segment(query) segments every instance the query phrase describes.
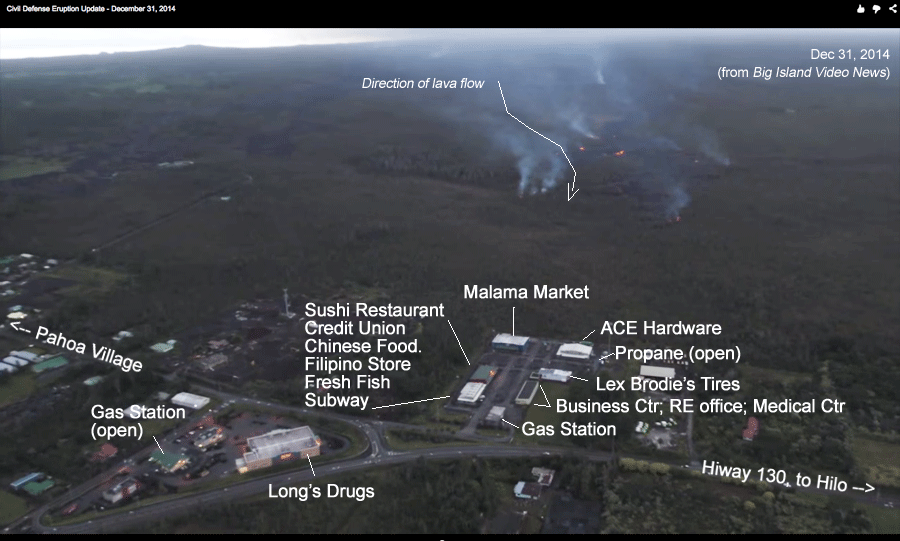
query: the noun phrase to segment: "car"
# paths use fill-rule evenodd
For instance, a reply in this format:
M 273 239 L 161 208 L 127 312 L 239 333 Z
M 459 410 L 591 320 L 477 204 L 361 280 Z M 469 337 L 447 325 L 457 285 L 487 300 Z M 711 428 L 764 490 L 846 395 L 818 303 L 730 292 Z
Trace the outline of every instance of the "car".
M 70 515 L 78 509 L 78 503 L 73 503 L 64 509 L 63 508 L 62 515 L 65 516 Z

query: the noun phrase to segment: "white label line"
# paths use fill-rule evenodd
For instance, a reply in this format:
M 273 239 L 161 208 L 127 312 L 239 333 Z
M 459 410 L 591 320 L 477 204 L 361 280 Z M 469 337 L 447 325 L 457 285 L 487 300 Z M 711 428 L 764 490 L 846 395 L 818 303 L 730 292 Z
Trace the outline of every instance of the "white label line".
M 154 441 L 156 442 L 161 452 L 164 454 L 164 452 L 161 446 L 155 436 L 153 436 Z
M 447 398 L 451 396 L 447 395 L 449 396 L 438 397 L 430 399 L 427 399 L 409 402 L 390 405 L 385 406 L 381 406 L 370 408 L 373 409 L 377 409 L 397 406 L 429 401 L 437 400 Z
M 458 337 L 459 336 L 455 333 L 455 329 L 453 329 L 452 324 L 448 318 L 448 324 L 450 325 L 451 329 L 453 332 L 463 353 L 465 358 L 466 358 L 468 364 L 471 365 L 471 364 Z
M 596 331 L 594 330 L 592 330 L 588 335 L 583 338 L 583 342 L 585 339 L 586 341 L 588 337 Z
M 308 458 L 311 469 L 312 472 L 315 477 L 315 473 L 311 462 L 311 458 L 309 454 L 307 457 Z
M 545 407 L 551 407 L 549 400 L 545 392 L 540 384 L 538 384 L 539 388 L 544 396 L 546 403 Z
M 504 422 L 514 427 L 518 429 L 521 428 L 509 422 L 504 419 L 500 419 Z
M 572 376 L 570 376 L 571 378 L 576 379 L 583 381 L 588 382 L 588 380 L 578 377 Z
M 614 355 L 616 353 L 610 353 L 600 358 L 599 360 L 603 360 L 610 356 Z
M 571 188 L 574 188 L 576 178 L 577 174 L 563 147 L 557 143 L 527 125 L 509 112 L 502 89 L 502 87 L 498 80 L 498 86 L 500 90 L 505 109 L 508 115 L 530 130 L 548 141 L 559 147 L 574 173 Z M 574 194 L 575 193 L 570 193 L 569 200 Z M 575 190 L 576 193 L 579 190 Z

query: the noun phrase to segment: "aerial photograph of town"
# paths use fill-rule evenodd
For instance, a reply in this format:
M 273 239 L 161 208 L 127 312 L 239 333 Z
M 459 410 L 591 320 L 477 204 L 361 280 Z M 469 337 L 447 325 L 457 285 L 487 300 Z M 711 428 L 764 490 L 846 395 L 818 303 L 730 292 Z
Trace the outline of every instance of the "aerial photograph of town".
M 616 30 L 144 29 L 0 29 L 0 529 L 3 533 L 172 534 L 884 534 L 900 532 L 900 30 Z

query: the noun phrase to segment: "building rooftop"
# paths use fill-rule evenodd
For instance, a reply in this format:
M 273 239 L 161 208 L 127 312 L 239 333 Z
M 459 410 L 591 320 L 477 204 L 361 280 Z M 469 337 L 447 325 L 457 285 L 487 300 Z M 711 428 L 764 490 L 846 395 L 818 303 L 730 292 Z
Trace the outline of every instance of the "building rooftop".
M 469 382 L 461 389 L 458 400 L 465 402 L 472 402 L 478 398 L 483 392 L 487 385 L 485 383 L 475 382 Z
M 193 408 L 194 409 L 199 409 L 209 404 L 210 398 L 186 392 L 181 392 L 171 398 L 171 402 L 180 405 Z
M 539 375 L 541 379 L 557 379 L 561 380 L 568 379 L 572 375 L 572 371 L 567 371 L 556 369 L 543 368 L 539 370 Z
M 187 461 L 188 457 L 184 455 L 173 453 L 165 453 L 159 450 L 152 453 L 150 459 L 151 460 L 159 464 L 166 469 L 172 469 L 177 466 L 180 462 Z
M 564 344 L 560 346 L 557 352 L 557 356 L 569 357 L 573 357 L 586 359 L 590 357 L 593 348 L 590 346 L 578 343 L 571 343 L 567 344 Z
M 44 492 L 54 486 L 55 482 L 51 479 L 47 479 L 40 482 L 32 482 L 28 483 L 22 487 L 25 491 L 34 496 L 36 496 Z
M 485 418 L 485 421 L 489 422 L 493 422 L 500 421 L 505 413 L 505 408 L 501 406 L 493 406 Z
M 538 483 L 543 486 L 551 486 L 553 478 L 555 474 L 555 470 L 550 469 L 546 468 L 534 467 L 532 469 L 532 473 L 535 477 Z
M 470 378 L 470 381 L 489 381 L 495 376 L 497 372 L 497 368 L 492 366 L 485 365 L 481 365 L 475 371 Z
M 517 399 L 525 399 L 530 397 L 534 395 L 536 390 L 537 382 L 533 380 L 526 380 L 521 389 L 519 394 L 517 395 Z
M 501 333 L 494 338 L 492 343 L 498 343 L 515 345 L 522 346 L 526 345 L 529 340 L 529 337 L 521 336 L 516 336 L 508 334 Z
M 280 429 L 255 437 L 247 439 L 247 447 L 251 450 L 244 456 L 251 455 L 248 462 L 261 458 L 276 457 L 286 453 L 292 453 L 320 446 L 321 441 L 308 426 L 290 429 Z
M 63 356 L 58 356 L 39 363 L 32 366 L 32 370 L 37 373 L 39 373 L 51 369 L 63 366 L 68 364 L 68 361 Z
M 514 494 L 520 497 L 537 498 L 541 495 L 541 485 L 537 483 L 520 481 L 514 488 Z
M 640 370 L 640 375 L 645 377 L 668 378 L 675 378 L 675 369 L 671 367 L 661 367 L 642 364 Z
M 11 483 L 10 486 L 15 489 L 18 489 L 26 484 L 42 477 L 44 473 L 37 472 L 33 472 Z

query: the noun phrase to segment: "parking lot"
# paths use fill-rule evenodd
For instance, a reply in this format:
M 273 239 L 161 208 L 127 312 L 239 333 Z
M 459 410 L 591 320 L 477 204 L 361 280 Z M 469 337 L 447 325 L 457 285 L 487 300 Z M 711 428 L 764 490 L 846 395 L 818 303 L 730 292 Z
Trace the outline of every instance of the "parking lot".
M 57 511 L 57 515 L 72 516 L 93 510 L 98 511 L 125 506 L 137 500 L 159 495 L 178 492 L 232 476 L 239 476 L 235 468 L 235 460 L 247 452 L 247 439 L 276 430 L 303 426 L 298 421 L 269 413 L 230 410 L 231 403 L 225 403 L 201 418 L 157 440 L 166 458 L 182 456 L 187 460 L 175 471 L 169 472 L 146 453 L 120 462 L 111 470 L 109 478 L 94 489 L 68 502 Z M 323 439 L 322 454 L 338 452 L 350 443 L 340 438 L 320 435 Z M 112 487 L 131 487 L 134 479 L 137 487 L 120 499 L 107 493 Z
M 463 432 L 473 433 L 493 406 L 506 407 L 504 419 L 516 425 L 524 418 L 526 407 L 516 405 L 515 400 L 524 382 L 533 374 L 544 368 L 563 370 L 571 372 L 575 376 L 588 380 L 595 370 L 601 367 L 605 367 L 612 358 L 600 360 L 604 353 L 602 349 L 596 347 L 593 355 L 588 359 L 573 359 L 556 357 L 559 347 L 568 342 L 531 338 L 524 352 L 502 351 L 488 351 L 480 359 L 478 365 L 487 365 L 497 367 L 497 373 L 486 389 L 479 404 L 473 407 L 457 404 L 448 405 L 447 410 L 454 412 L 466 412 L 472 415 Z M 534 400 L 537 403 L 544 403 L 544 398 L 539 391 Z

